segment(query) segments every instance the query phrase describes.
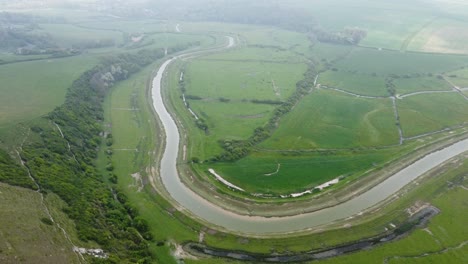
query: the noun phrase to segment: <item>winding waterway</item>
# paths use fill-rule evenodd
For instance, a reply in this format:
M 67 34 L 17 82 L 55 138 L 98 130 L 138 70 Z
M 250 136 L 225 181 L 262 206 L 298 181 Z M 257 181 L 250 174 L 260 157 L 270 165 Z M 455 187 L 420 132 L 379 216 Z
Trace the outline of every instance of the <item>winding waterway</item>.
M 152 92 L 153 106 L 161 121 L 166 135 L 166 143 L 160 166 L 160 173 L 163 184 L 174 200 L 194 215 L 206 221 L 229 230 L 244 233 L 257 234 L 280 233 L 297 231 L 315 227 L 329 223 L 333 221 L 347 218 L 357 214 L 366 209 L 373 206 L 389 197 L 406 185 L 421 175 L 447 160 L 468 150 L 468 138 L 426 156 L 400 171 L 363 194 L 336 206 L 318 211 L 294 216 L 280 217 L 266 217 L 238 215 L 217 206 L 205 200 L 183 184 L 178 174 L 177 167 L 177 160 L 179 148 L 179 140 L 180 136 L 178 128 L 163 102 L 161 91 L 161 81 L 168 65 L 175 60 L 184 56 L 182 55 L 166 61 L 162 64 L 153 80 Z M 229 44 L 224 48 L 231 48 L 234 44 L 234 39 L 229 36 Z

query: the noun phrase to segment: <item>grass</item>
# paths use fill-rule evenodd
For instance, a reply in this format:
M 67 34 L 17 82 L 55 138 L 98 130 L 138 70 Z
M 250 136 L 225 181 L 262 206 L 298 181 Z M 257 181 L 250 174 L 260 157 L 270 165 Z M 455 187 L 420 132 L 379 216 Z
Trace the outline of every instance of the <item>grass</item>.
M 262 147 L 274 149 L 301 149 L 324 148 L 346 148 L 389 145 L 398 143 L 398 137 L 390 99 L 372 99 L 358 98 L 342 94 L 338 92 L 322 90 L 317 90 L 307 96 L 289 113 L 280 121 L 280 125 L 271 138 L 261 144 Z
M 277 48 L 268 48 L 250 47 L 245 48 L 237 49 L 230 50 L 226 52 L 205 56 L 203 60 L 219 60 L 242 61 L 252 61 L 256 62 L 260 61 L 271 62 L 276 62 L 299 63 L 303 62 L 303 58 L 298 57 L 297 54 L 291 53 L 291 51 L 289 50 Z
M 40 24 L 41 31 L 50 34 L 56 43 L 62 47 L 71 47 L 77 44 L 86 43 L 97 43 L 104 40 L 113 40 L 117 45 L 122 42 L 122 33 L 113 31 L 103 30 L 96 30 L 85 28 L 70 24 Z
M 468 87 L 468 69 L 464 68 L 448 73 L 446 78 L 447 78 L 456 85 L 460 87 Z
M 271 100 L 280 100 L 288 98 L 296 88 L 295 85 L 297 81 L 301 80 L 306 69 L 305 65 L 299 64 L 285 64 L 273 63 L 251 62 L 216 61 L 195 60 L 188 65 L 186 74 L 187 90 L 187 94 L 208 98 L 216 99 L 222 97 L 234 100 L 268 99 Z
M 410 43 L 409 49 L 414 50 L 419 50 L 429 52 L 452 53 L 467 54 L 468 50 L 466 47 L 466 42 L 468 39 L 468 34 L 466 34 L 465 29 L 467 25 L 467 21 L 449 18 L 439 18 L 419 32 Z
M 32 190 L 15 187 L 0 183 L 0 199 L 3 201 L 0 204 L 0 242 L 0 262 L 5 263 L 15 263 L 19 261 L 29 263 L 79 263 L 77 256 L 73 253 L 71 244 L 65 238 L 60 229 L 58 229 L 56 224 L 48 225 L 40 219 L 48 219 L 41 201 L 40 194 Z M 62 221 L 64 219 L 56 219 Z
M 454 70 L 464 66 L 468 65 L 468 56 L 461 56 L 438 54 L 428 54 L 393 51 L 381 50 L 366 48 L 355 48 L 348 56 L 346 60 L 342 60 L 336 63 L 335 67 L 342 71 L 354 73 L 372 74 L 376 74 L 380 76 L 399 75 L 411 74 L 415 73 L 420 74 L 435 74 Z
M 421 91 L 434 91 L 447 90 L 451 90 L 451 86 L 447 82 L 436 77 L 418 77 L 416 78 L 400 78 L 394 80 L 394 85 L 396 86 L 396 90 L 398 94 L 404 94 Z
M 80 76 L 84 71 L 93 67 L 98 62 L 95 58 L 88 56 L 73 57 L 57 59 L 53 59 L 45 61 L 36 61 L 26 62 L 4 65 L 0 66 L 0 78 L 3 84 L 0 88 L 1 97 L 0 98 L 0 130 L 9 129 L 13 125 L 22 122 L 30 120 L 48 113 L 63 102 L 67 89 L 71 86 L 72 82 Z
M 384 78 L 375 76 L 358 74 L 354 74 L 343 72 L 328 71 L 319 75 L 321 76 L 317 81 L 319 84 L 341 89 L 354 93 L 362 95 L 379 96 L 387 96 L 389 95 L 386 87 Z
M 205 159 L 218 154 L 221 150 L 217 141 L 224 139 L 244 140 L 249 138 L 255 128 L 263 126 L 271 116 L 274 107 L 269 105 L 255 104 L 247 102 L 231 102 L 225 103 L 217 101 L 190 101 L 190 106 L 197 115 L 205 120 L 209 128 L 208 132 L 203 138 L 204 148 L 214 150 L 206 153 L 202 157 L 198 156 L 197 157 Z
M 457 125 L 468 122 L 468 118 L 466 114 L 468 111 L 468 102 L 458 94 L 454 93 L 455 94 L 426 94 L 408 97 L 397 101 L 400 117 L 401 126 L 406 137 L 415 136 L 421 134 L 438 130 Z
M 287 194 L 309 189 L 340 176 L 351 176 L 359 174 L 371 168 L 388 160 L 395 154 L 395 150 L 383 150 L 376 152 L 377 151 L 345 152 L 305 153 L 293 152 L 287 153 L 262 151 L 254 152 L 247 157 L 233 163 L 226 163 L 206 164 L 194 166 L 196 169 L 206 171 L 210 168 L 214 168 L 223 178 L 251 193 L 278 193 Z M 278 164 L 281 164 L 279 172 L 271 176 L 264 175 L 277 171 Z

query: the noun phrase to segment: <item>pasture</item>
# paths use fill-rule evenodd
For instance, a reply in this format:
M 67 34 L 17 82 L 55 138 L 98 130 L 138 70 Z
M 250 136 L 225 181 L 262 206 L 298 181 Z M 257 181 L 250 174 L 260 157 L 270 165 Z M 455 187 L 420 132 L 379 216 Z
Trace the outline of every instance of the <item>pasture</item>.
M 302 153 L 293 151 L 287 152 L 262 151 L 262 150 L 255 151 L 247 157 L 233 163 L 224 163 L 193 165 L 203 171 L 207 171 L 211 167 L 224 178 L 230 182 L 243 188 L 250 193 L 264 193 L 287 194 L 310 189 L 323 183 L 341 176 L 348 177 L 360 175 L 369 169 L 382 164 L 391 158 L 395 153 L 395 149 L 377 151 L 361 151 L 357 152 L 349 151 L 338 151 Z M 279 171 L 275 173 L 279 166 Z
M 305 65 L 299 64 L 291 64 L 252 62 L 224 61 L 207 61 L 202 59 L 198 59 L 190 63 L 187 68 L 186 78 L 187 86 L 187 95 L 197 96 L 206 99 L 213 99 L 224 98 L 237 101 L 258 99 L 256 100 L 280 100 L 288 98 L 296 88 L 295 85 L 297 81 L 301 80 L 306 69 Z
M 0 92 L 2 95 L 0 98 L 0 130 L 11 128 L 11 126 L 20 122 L 28 121 L 48 113 L 63 102 L 67 89 L 71 86 L 72 82 L 80 76 L 85 71 L 91 68 L 97 63 L 97 59 L 90 56 L 76 56 L 78 57 L 61 58 L 17 63 L 4 65 L 0 65 L 0 78 L 3 83 L 0 87 Z
M 409 137 L 435 131 L 462 124 L 466 124 L 468 121 L 468 101 L 458 94 L 456 93 L 445 93 L 441 94 L 426 94 L 409 97 L 397 101 L 398 108 L 400 115 L 400 120 L 404 136 Z
M 408 74 L 436 74 L 456 70 L 468 65 L 468 56 L 458 56 L 442 54 L 432 54 L 405 52 L 374 49 L 372 48 L 354 48 L 345 59 L 341 60 L 333 66 L 339 70 L 352 73 L 375 74 L 379 76 L 388 76 L 395 75 L 402 76 Z
M 357 147 L 390 145 L 398 143 L 398 136 L 392 106 L 390 99 L 373 99 L 359 98 L 328 90 L 318 89 L 305 97 L 295 108 L 292 112 L 286 115 L 280 122 L 279 127 L 269 139 L 260 145 L 269 149 L 297 150 L 302 149 L 350 148 Z
M 397 94 L 407 94 L 415 92 L 424 91 L 449 91 L 452 89 L 451 85 L 444 80 L 433 76 L 426 76 L 424 77 L 417 77 L 403 78 L 395 79 L 394 82 L 396 89 Z
M 465 29 L 468 24 L 466 21 L 462 20 L 449 18 L 446 18 L 441 18 L 435 19 L 429 23 L 417 33 L 409 44 L 408 49 L 434 53 L 468 54 L 468 49 L 465 42 L 468 40 L 468 34 Z
M 320 75 L 317 81 L 321 85 L 323 85 L 348 91 L 354 93 L 362 95 L 373 96 L 388 96 L 389 94 L 385 85 L 385 78 L 381 77 L 363 74 L 355 74 L 344 72 L 327 71 Z

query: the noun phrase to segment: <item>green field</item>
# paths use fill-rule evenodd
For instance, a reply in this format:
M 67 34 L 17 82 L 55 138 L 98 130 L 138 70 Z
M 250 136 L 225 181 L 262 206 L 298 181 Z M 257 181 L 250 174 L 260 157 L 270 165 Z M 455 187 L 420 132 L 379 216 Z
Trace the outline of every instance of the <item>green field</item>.
M 355 48 L 345 59 L 338 62 L 335 66 L 338 70 L 348 72 L 371 74 L 386 76 L 392 75 L 419 74 L 435 74 L 455 70 L 461 67 L 468 65 L 468 56 L 460 56 L 440 54 L 432 54 L 416 53 L 382 50 L 367 48 Z
M 0 65 L 0 78 L 3 83 L 0 87 L 0 92 L 2 95 L 0 98 L 0 130 L 7 129 L 16 123 L 30 120 L 48 113 L 63 102 L 67 89 L 71 86 L 72 82 L 80 76 L 85 71 L 93 67 L 97 62 L 96 58 L 89 56 L 77 56 L 77 57 L 53 59 L 19 63 L 4 65 Z
M 468 69 L 464 68 L 465 69 L 462 69 L 448 73 L 446 78 L 452 82 L 457 86 L 462 87 L 468 87 Z
M 378 96 L 388 96 L 388 92 L 385 86 L 385 78 L 380 77 L 342 72 L 327 71 L 321 75 L 317 82 L 325 86 L 337 88 L 361 95 Z
M 274 149 L 297 149 L 330 148 L 349 148 L 356 147 L 390 145 L 398 143 L 398 137 L 391 103 L 390 99 L 372 99 L 358 98 L 331 91 L 321 89 L 313 92 L 302 100 L 292 112 L 288 114 L 280 121 L 280 125 L 271 138 L 261 144 L 262 147 Z
M 400 78 L 395 80 L 394 83 L 396 87 L 397 94 L 404 94 L 421 91 L 440 91 L 447 90 L 445 91 L 451 90 L 451 86 L 445 80 L 435 77 L 418 77 L 414 78 Z
M 63 47 L 71 47 L 75 45 L 86 44 L 98 44 L 104 41 L 111 41 L 115 43 L 114 45 L 118 45 L 123 41 L 121 32 L 100 30 L 96 30 L 92 29 L 84 28 L 74 25 L 68 24 L 40 24 L 40 33 L 49 33 L 54 40 L 59 45 Z
M 245 158 L 233 163 L 224 163 L 197 165 L 194 167 L 207 172 L 209 168 L 213 168 L 224 178 L 251 193 L 275 193 L 288 194 L 305 190 L 310 189 L 323 183 L 341 176 L 354 176 L 361 175 L 366 171 L 374 166 L 381 165 L 395 155 L 395 149 L 390 149 L 377 152 L 375 151 L 348 152 L 336 153 L 330 151 L 330 153 L 311 153 L 307 154 L 298 152 L 277 152 L 259 151 L 252 154 Z M 281 164 L 278 173 L 274 173 L 278 169 L 278 164 Z M 265 174 L 274 174 L 270 176 Z
M 218 61 L 195 60 L 187 68 L 187 94 L 209 99 L 217 99 L 221 97 L 233 100 L 250 100 L 254 99 L 271 100 L 281 100 L 289 97 L 295 89 L 295 83 L 301 79 L 306 67 L 301 64 L 288 64 L 253 62 Z
M 408 50 L 418 50 L 428 52 L 443 53 L 466 54 L 468 53 L 468 49 L 466 47 L 466 40 L 468 36 L 465 31 L 466 21 L 450 18 L 442 18 L 436 19 L 422 29 L 417 33 L 409 44 Z
M 405 98 L 402 100 L 397 101 L 400 117 L 401 125 L 405 136 L 409 137 L 450 127 L 468 122 L 467 111 L 468 113 L 468 102 L 458 94 L 425 94 Z

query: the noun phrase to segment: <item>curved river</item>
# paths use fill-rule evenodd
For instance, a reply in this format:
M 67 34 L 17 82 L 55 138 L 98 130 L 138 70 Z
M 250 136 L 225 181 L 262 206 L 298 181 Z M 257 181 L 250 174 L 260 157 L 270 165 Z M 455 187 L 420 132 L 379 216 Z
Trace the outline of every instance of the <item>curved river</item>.
M 223 209 L 205 200 L 183 184 L 179 177 L 176 165 L 179 148 L 179 131 L 174 120 L 163 103 L 161 91 L 161 80 L 166 69 L 171 62 L 186 55 L 181 55 L 164 62 L 159 69 L 156 76 L 153 80 L 152 93 L 153 105 L 162 123 L 166 133 L 166 145 L 160 165 L 160 173 L 164 186 L 173 198 L 175 200 L 194 215 L 208 222 L 232 231 L 254 234 L 282 233 L 302 230 L 326 224 L 336 220 L 348 218 L 384 200 L 421 175 L 447 160 L 468 150 L 468 138 L 436 152 L 431 153 L 395 174 L 363 194 L 339 205 L 318 211 L 294 216 L 280 217 L 263 217 L 238 215 Z M 229 36 L 229 43 L 225 48 L 229 48 L 234 45 L 234 40 Z

